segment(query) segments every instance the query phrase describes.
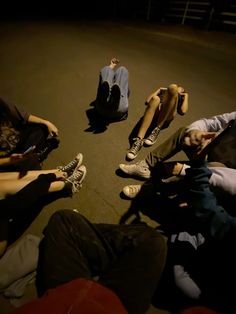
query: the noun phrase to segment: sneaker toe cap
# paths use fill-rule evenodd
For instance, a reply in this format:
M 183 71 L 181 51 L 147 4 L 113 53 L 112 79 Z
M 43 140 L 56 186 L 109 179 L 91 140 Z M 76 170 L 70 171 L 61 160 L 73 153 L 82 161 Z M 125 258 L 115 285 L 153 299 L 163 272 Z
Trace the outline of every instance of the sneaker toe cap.
M 135 159 L 136 156 L 132 153 L 130 152 L 129 151 L 126 155 L 127 158 L 131 160 Z

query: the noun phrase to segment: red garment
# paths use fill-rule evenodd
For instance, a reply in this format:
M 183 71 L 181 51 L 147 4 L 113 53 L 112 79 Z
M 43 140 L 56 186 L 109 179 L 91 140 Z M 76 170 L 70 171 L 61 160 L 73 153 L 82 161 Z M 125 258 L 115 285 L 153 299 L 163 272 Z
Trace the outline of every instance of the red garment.
M 216 312 L 215 311 L 204 306 L 193 306 L 195 307 L 188 308 L 181 311 L 180 314 L 220 314 Z
M 30 303 L 26 304 L 19 308 L 14 310 L 12 314 L 50 314 L 54 313 L 59 314 L 112 314 L 128 314 L 118 297 L 109 289 L 93 281 L 85 279 L 77 279 L 53 289 L 48 290 L 43 297 L 35 300 Z

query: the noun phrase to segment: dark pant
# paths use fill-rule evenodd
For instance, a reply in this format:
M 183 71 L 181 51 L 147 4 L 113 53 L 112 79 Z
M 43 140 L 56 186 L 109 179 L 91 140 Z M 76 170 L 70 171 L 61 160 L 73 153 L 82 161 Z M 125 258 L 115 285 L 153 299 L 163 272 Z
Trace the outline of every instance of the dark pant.
M 152 151 L 147 155 L 146 160 L 147 164 L 152 168 L 153 168 L 159 164 L 159 163 L 164 161 L 170 158 L 182 150 L 183 150 L 183 141 L 186 130 L 186 128 L 185 127 L 181 127 L 172 135 L 164 142 L 160 145 L 158 146 Z M 188 152 L 189 151 L 184 152 L 187 154 Z
M 45 146 L 48 135 L 49 135 L 48 130 L 46 126 L 41 124 L 28 124 L 21 133 L 21 141 L 18 147 L 17 148 L 17 152 L 20 153 L 24 152 L 27 149 L 31 146 L 35 145 L 36 147 L 36 152 L 38 152 L 42 150 Z
M 35 145 L 36 147 L 34 153 L 39 153 L 47 144 L 48 131 L 46 127 L 46 126 L 38 124 L 38 125 L 33 124 L 29 124 L 22 130 L 21 131 L 21 140 L 19 144 L 13 153 L 22 153 L 28 149 L 30 147 Z M 33 170 L 37 170 L 41 169 L 40 162 L 36 154 L 33 154 L 32 156 L 23 161 L 7 166 L 0 167 L 0 172 L 24 171 Z
M 0 200 L 0 240 L 8 240 L 8 244 L 14 242 L 27 228 L 37 216 L 45 205 L 58 198 L 68 196 L 66 191 L 62 191 L 48 194 L 48 192 L 51 182 L 56 180 L 55 174 L 42 174 L 35 180 L 30 183 L 17 193 L 8 197 L 7 199 Z
M 165 239 L 156 231 L 144 225 L 122 225 L 100 224 L 92 224 L 84 217 L 77 212 L 70 210 L 62 210 L 55 213 L 51 218 L 44 232 L 45 236 L 40 245 L 40 255 L 38 269 L 38 286 L 39 294 L 44 293 L 47 289 L 52 288 L 77 278 L 86 278 L 91 279 L 97 276 L 99 277 L 98 282 L 114 291 L 127 309 L 129 313 L 145 313 L 149 305 L 156 286 L 159 281 L 164 267 L 166 256 L 166 246 Z

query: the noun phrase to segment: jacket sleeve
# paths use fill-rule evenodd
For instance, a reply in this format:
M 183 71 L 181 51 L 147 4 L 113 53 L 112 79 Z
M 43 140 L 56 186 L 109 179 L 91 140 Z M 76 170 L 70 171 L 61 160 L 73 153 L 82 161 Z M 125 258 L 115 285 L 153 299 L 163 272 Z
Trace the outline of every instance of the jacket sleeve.
M 192 130 L 196 130 L 210 132 L 217 132 L 223 130 L 231 120 L 235 120 L 236 118 L 236 111 L 229 113 L 225 113 L 221 115 L 214 116 L 210 118 L 206 119 L 206 118 L 201 119 L 194 122 L 187 127 L 187 132 L 191 131 Z
M 186 170 L 186 178 L 189 188 L 188 201 L 190 205 L 195 216 L 199 219 L 201 224 L 204 228 L 207 233 L 214 238 L 223 239 L 233 233 L 235 236 L 236 232 L 236 218 L 229 215 L 224 208 L 217 203 L 217 200 L 214 194 L 210 189 L 209 179 L 211 176 L 211 171 L 206 167 L 205 163 L 199 161 L 195 161 L 192 165 L 192 167 Z

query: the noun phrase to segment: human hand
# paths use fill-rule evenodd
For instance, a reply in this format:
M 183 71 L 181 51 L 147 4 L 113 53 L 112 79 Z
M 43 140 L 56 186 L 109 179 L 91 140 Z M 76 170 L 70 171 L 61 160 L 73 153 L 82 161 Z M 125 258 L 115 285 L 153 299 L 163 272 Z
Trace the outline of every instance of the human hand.
M 47 127 L 50 135 L 53 136 L 58 136 L 59 131 L 58 130 L 56 126 L 52 123 L 49 121 L 47 121 L 46 124 Z
M 184 165 L 180 163 L 177 162 L 174 166 L 172 171 L 172 175 L 177 176 L 179 175 Z
M 120 60 L 116 58 L 112 58 L 111 60 L 111 64 L 117 65 L 120 61 Z
M 27 157 L 22 154 L 12 154 L 12 156 L 11 154 L 9 158 L 10 160 L 10 164 L 13 164 L 25 159 L 27 159 L 25 158 Z

